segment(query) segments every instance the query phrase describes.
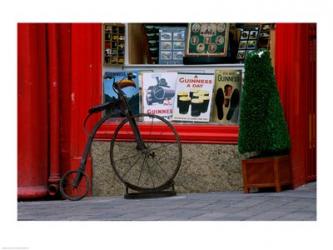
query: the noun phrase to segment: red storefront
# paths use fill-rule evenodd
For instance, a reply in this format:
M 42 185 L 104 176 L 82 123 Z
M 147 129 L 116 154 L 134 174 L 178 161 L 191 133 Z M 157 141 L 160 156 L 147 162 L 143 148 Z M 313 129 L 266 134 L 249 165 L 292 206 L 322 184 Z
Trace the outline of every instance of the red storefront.
M 90 107 L 102 103 L 102 24 L 18 24 L 18 198 L 23 199 L 39 198 L 57 194 L 59 180 L 62 174 L 68 170 L 78 168 L 86 137 L 82 128 L 83 121 Z M 275 35 L 275 48 L 271 52 L 273 56 L 277 81 L 292 143 L 291 155 L 293 186 L 295 187 L 316 179 L 316 24 L 276 24 Z M 201 125 L 200 129 L 193 125 L 176 124 L 175 126 L 183 143 L 237 144 L 238 134 L 238 126 L 227 126 Z M 97 140 L 109 140 L 115 127 L 112 123 L 102 127 L 97 135 Z M 88 128 L 92 128 L 93 124 L 99 118 L 97 114 L 88 124 Z M 88 162 L 88 174 L 92 172 L 91 158 Z

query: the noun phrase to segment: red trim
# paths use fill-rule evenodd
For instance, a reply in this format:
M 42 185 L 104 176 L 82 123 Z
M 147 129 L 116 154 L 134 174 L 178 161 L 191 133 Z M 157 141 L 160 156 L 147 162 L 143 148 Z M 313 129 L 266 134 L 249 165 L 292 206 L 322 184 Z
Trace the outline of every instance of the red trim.
M 46 185 L 41 185 L 39 186 L 32 186 L 20 187 L 19 185 L 17 192 L 18 190 L 18 199 L 21 200 L 28 200 L 42 198 L 46 197 L 48 193 L 48 189 L 47 189 Z
M 218 144 L 238 144 L 238 136 L 239 126 L 235 125 L 222 125 L 200 124 L 173 124 L 177 131 L 180 136 L 182 143 L 195 143 Z M 119 123 L 111 122 L 103 125 L 99 130 L 96 135 L 96 139 L 102 141 L 106 141 L 111 139 L 113 135 L 115 129 L 118 124 Z M 168 134 L 164 134 L 166 135 L 161 136 L 159 142 L 167 142 L 173 139 Z M 148 131 L 148 125 L 143 127 L 143 138 L 149 140 Z M 130 139 L 124 133 L 121 137 L 125 139 Z M 156 131 L 160 131 L 158 125 L 155 128 Z M 125 128 L 124 131 L 125 132 L 130 128 Z M 151 132 L 149 126 L 149 134 Z

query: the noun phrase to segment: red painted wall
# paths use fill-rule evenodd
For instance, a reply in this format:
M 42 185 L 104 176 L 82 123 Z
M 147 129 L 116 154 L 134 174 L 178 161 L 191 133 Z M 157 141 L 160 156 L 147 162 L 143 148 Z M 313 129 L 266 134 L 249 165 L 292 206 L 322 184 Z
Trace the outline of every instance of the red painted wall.
M 101 39 L 101 24 L 73 24 L 72 29 L 71 42 L 72 40 L 71 55 L 71 93 L 68 93 L 70 98 L 70 106 L 67 106 L 66 112 L 70 112 L 70 124 L 69 128 L 70 134 L 69 138 L 70 160 L 67 164 L 68 168 L 73 169 L 77 169 L 80 163 L 82 154 L 86 141 L 86 136 L 83 129 L 83 122 L 89 108 L 102 102 L 102 84 Z M 86 173 L 92 178 L 92 162 L 90 157 L 87 162 L 87 166 Z M 90 118 L 87 128 L 90 130 L 99 117 L 97 116 Z
M 296 187 L 305 183 L 316 179 L 316 24 L 286 24 L 276 24 L 276 45 L 275 66 L 277 82 L 291 138 L 291 157 L 293 180 L 293 185 Z
M 83 120 L 88 108 L 101 102 L 101 24 L 18 24 L 18 199 L 25 199 L 45 197 L 48 193 L 53 196 L 57 191 L 59 178 L 66 170 L 78 168 L 85 141 L 85 135 L 82 128 Z M 91 158 L 88 162 L 88 172 L 91 177 Z

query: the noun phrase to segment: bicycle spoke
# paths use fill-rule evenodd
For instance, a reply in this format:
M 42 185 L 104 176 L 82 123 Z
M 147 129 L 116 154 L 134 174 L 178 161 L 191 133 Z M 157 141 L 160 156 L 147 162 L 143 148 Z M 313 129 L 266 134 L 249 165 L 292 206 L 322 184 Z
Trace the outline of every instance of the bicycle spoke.
M 163 181 L 168 180 L 168 179 L 170 175 L 167 171 L 163 169 L 159 163 L 154 159 L 152 159 L 152 161 L 150 163 L 151 168 L 152 168 L 155 179 L 159 182 Z
M 166 176 L 168 176 L 168 174 L 160 165 L 154 158 L 153 160 L 158 167 L 163 171 Z
M 142 173 L 143 169 L 143 167 L 141 167 L 140 173 L 138 178 L 137 185 L 139 185 Z M 143 165 L 141 166 L 144 166 L 145 161 L 146 157 L 146 154 L 143 160 Z
M 134 164 L 130 166 L 128 170 L 127 170 L 123 176 L 124 179 L 126 176 L 133 167 L 133 165 L 134 167 L 136 163 L 139 159 L 139 157 L 137 157 L 137 159 L 134 163 Z
M 133 157 L 138 155 L 139 151 L 135 154 L 130 156 L 127 156 L 123 158 L 114 160 L 115 161 L 122 161 L 127 159 L 128 161 L 128 159 L 133 158 Z
M 153 186 L 153 188 L 155 188 L 155 184 L 153 178 L 153 176 L 151 172 L 150 165 L 148 164 L 148 160 L 146 163 L 147 163 L 147 167 L 149 175 L 150 175 Z
M 134 142 L 130 143 L 126 143 L 128 144 L 122 142 L 120 143 L 118 143 L 117 146 L 118 147 L 117 150 L 122 152 L 126 151 L 130 151 L 134 149 L 136 149 L 134 145 Z
M 159 156 L 158 160 L 162 161 L 161 160 L 168 162 L 173 161 L 178 161 L 178 157 L 173 156 L 171 157 L 165 156 L 161 155 L 163 156 Z

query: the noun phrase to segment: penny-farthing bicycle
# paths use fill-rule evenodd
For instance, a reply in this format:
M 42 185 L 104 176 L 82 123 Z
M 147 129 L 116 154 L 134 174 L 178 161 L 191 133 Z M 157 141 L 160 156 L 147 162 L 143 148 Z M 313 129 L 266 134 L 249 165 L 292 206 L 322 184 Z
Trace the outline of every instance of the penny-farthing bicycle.
M 102 117 L 94 126 L 88 136 L 80 165 L 77 170 L 70 170 L 65 173 L 60 181 L 60 191 L 63 197 L 72 200 L 79 200 L 87 195 L 91 186 L 89 179 L 85 172 L 87 159 L 90 153 L 92 143 L 96 133 L 103 123 L 110 119 L 115 113 L 122 114 L 123 118 L 115 130 L 110 145 L 110 155 L 111 165 L 116 175 L 126 188 L 126 198 L 130 198 L 140 194 L 144 197 L 146 195 L 162 194 L 171 195 L 175 194 L 173 181 L 179 170 L 182 158 L 182 151 L 179 137 L 173 125 L 167 120 L 157 115 L 149 114 L 141 114 L 133 115 L 129 105 L 125 94 L 122 89 L 129 87 L 135 87 L 135 83 L 132 79 L 133 75 L 129 74 L 127 78 L 113 83 L 113 88 L 118 96 L 117 100 L 93 107 L 89 109 L 88 114 L 84 122 L 85 125 L 90 116 L 98 112 L 106 111 Z M 136 191 L 130 194 L 129 189 Z

